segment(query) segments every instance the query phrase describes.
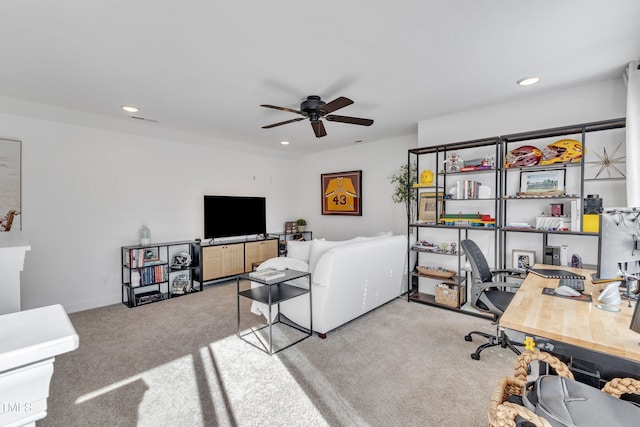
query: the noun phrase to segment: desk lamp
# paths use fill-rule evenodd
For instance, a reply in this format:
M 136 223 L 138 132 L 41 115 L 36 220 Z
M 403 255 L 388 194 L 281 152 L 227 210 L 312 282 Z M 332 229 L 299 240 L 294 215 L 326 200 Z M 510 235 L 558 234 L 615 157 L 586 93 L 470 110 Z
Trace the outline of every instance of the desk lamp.
M 621 283 L 620 281 L 616 281 L 608 284 L 600 294 L 597 299 L 604 304 L 596 304 L 596 307 L 602 310 L 616 312 L 621 310 L 616 307 L 611 307 L 621 303 L 621 299 L 618 287 Z

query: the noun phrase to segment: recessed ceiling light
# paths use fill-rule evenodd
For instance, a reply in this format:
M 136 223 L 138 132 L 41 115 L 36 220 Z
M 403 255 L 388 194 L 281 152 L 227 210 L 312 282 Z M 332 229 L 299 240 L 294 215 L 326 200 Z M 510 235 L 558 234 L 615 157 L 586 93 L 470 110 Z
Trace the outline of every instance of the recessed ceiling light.
M 139 110 L 137 107 L 129 105 L 122 105 L 121 107 L 124 111 L 132 113 L 138 112 Z
M 523 78 L 517 81 L 517 84 L 523 86 L 525 86 L 532 85 L 536 83 L 541 79 L 538 77 L 530 77 L 526 78 Z
M 280 141 L 281 145 L 289 145 L 289 141 L 281 141 L 281 143 Z

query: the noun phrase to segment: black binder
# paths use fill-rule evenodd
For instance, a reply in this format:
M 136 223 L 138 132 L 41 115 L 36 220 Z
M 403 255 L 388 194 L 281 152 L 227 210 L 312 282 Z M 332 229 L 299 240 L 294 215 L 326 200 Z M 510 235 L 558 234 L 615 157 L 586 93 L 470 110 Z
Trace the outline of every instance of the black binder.
M 548 279 L 560 279 L 569 278 L 582 279 L 582 280 L 586 279 L 585 276 L 574 273 L 566 270 L 556 269 L 528 268 L 526 271 Z

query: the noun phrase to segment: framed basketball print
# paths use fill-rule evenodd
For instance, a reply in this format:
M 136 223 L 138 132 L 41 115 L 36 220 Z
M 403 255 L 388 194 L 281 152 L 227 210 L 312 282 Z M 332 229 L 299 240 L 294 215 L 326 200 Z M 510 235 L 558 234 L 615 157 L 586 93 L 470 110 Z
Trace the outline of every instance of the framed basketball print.
M 349 215 L 362 216 L 362 170 L 354 171 L 333 173 L 321 174 L 321 197 L 322 215 Z

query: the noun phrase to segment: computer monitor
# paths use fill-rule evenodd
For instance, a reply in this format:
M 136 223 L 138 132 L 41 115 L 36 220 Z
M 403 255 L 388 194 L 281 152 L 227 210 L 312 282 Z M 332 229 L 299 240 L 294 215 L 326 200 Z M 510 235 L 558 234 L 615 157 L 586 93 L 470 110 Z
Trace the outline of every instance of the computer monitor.
M 600 233 L 598 257 L 598 269 L 597 278 L 603 280 L 620 277 L 620 272 L 636 275 L 640 273 L 640 208 L 607 208 L 600 215 Z

